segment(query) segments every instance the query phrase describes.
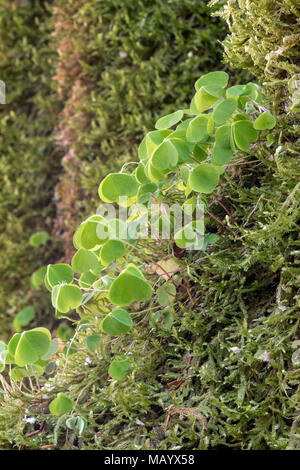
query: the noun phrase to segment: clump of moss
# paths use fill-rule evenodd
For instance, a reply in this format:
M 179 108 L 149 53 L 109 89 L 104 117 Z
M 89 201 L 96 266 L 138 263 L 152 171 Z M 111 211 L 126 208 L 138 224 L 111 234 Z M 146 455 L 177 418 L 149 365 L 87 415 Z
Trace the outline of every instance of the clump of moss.
M 12 319 L 24 306 L 34 304 L 38 322 L 47 315 L 49 308 L 49 301 L 42 295 L 33 291 L 30 287 L 30 276 L 38 268 L 44 264 L 52 257 L 58 256 L 59 251 L 56 243 L 49 241 L 46 250 L 42 247 L 34 249 L 29 245 L 29 239 L 32 234 L 42 230 L 50 233 L 55 215 L 55 207 L 52 200 L 53 191 L 59 177 L 61 152 L 56 149 L 53 132 L 59 108 L 55 91 L 51 79 L 54 68 L 55 51 L 49 44 L 49 37 L 52 27 L 51 16 L 44 2 L 33 1 L 23 2 L 0 1 L 0 77 L 6 88 L 6 104 L 0 104 L 0 123 L 1 127 L 0 146 L 0 177 L 1 181 L 0 194 L 0 252 L 1 256 L 0 279 L 0 339 L 6 339 L 12 328 Z

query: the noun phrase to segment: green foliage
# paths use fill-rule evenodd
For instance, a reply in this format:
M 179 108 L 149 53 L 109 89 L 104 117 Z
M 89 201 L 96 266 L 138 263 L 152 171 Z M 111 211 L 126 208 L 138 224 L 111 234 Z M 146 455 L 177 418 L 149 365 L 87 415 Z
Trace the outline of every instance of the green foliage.
M 231 122 L 217 125 L 212 117 L 207 120 L 208 141 L 197 143 L 191 153 L 198 161 L 188 162 L 191 148 L 177 142 L 178 134 L 172 140 L 178 154 L 176 166 L 170 169 L 175 159 L 167 155 L 168 166 L 161 171 L 148 163 L 155 151 L 171 133 L 153 134 L 142 142 L 139 153 L 144 169 L 140 166 L 138 183 L 143 185 L 149 177 L 155 186 L 150 189 L 170 202 L 184 203 L 190 194 L 189 174 L 178 166 L 191 165 L 189 172 L 204 165 L 225 167 L 220 184 L 204 196 L 191 194 L 192 200 L 198 197 L 205 201 L 207 230 L 204 239 L 205 250 L 190 252 L 165 241 L 147 243 L 140 241 L 127 247 L 126 254 L 135 265 L 128 271 L 127 261 L 105 267 L 104 277 L 98 270 L 96 281 L 78 311 L 81 321 L 73 320 L 76 327 L 71 347 L 56 360 L 56 374 L 41 379 L 52 401 L 64 389 L 67 399 L 80 405 L 80 416 L 64 417 L 72 408 L 74 403 L 50 415 L 48 401 L 41 403 L 38 391 L 26 392 L 12 387 L 5 375 L 1 374 L 0 441 L 3 448 L 18 445 L 34 448 L 49 444 L 58 448 L 66 442 L 67 428 L 83 438 L 79 441 L 68 434 L 69 448 L 94 449 L 270 449 L 299 449 L 299 378 L 297 341 L 299 322 L 299 199 L 300 193 L 297 162 L 299 133 L 291 115 L 285 116 L 285 105 L 293 114 L 297 106 L 295 97 L 287 98 L 287 80 L 279 74 L 297 70 L 294 36 L 288 36 L 283 47 L 279 31 L 297 24 L 291 16 L 300 16 L 296 2 L 289 0 L 290 13 L 278 2 L 251 2 L 227 3 L 227 14 L 234 17 L 235 36 L 227 50 L 235 63 L 242 61 L 245 67 L 252 57 L 259 77 L 268 83 L 269 101 L 255 100 L 256 86 L 229 87 L 225 93 L 219 89 L 227 86 L 225 75 L 219 73 L 199 81 L 189 111 L 195 116 L 219 105 L 218 100 L 236 99 L 239 108 L 234 115 L 224 109 Z M 156 287 L 146 307 L 134 298 L 129 310 L 135 326 L 127 333 L 113 338 L 101 330 L 101 323 L 112 311 L 107 292 L 124 271 Z M 279 124 L 267 138 L 257 142 L 256 122 L 273 100 Z M 24 425 L 25 405 L 39 423 L 46 422 L 48 432 L 27 437 L 28 424 Z M 90 248 L 75 245 L 76 249 L 89 249 L 98 257 L 103 242 L 87 224 L 84 241 Z M 88 337 L 101 336 L 96 348 L 88 348 Z M 257 103 L 256 107 L 247 106 L 244 91 Z M 189 118 L 179 124 L 178 131 L 188 130 Z M 263 120 L 258 126 L 267 131 L 272 122 Z M 289 93 L 295 93 L 295 80 L 291 80 Z M 165 187 L 166 178 L 172 178 L 172 172 L 177 177 Z M 0 358 L 8 355 L 3 344 Z M 265 80 L 275 74 L 277 83 Z M 161 293 L 168 290 L 169 304 Z M 264 69 L 267 59 L 273 65 Z M 75 238 L 81 240 L 80 229 Z M 280 14 L 285 21 L 277 21 Z M 212 161 L 206 161 L 211 152 Z M 175 287 L 168 289 L 166 283 Z
M 122 165 L 136 157 L 136 151 L 142 135 L 154 126 L 160 116 L 172 115 L 177 106 L 184 107 L 188 101 L 192 84 L 199 75 L 221 67 L 221 45 L 217 42 L 225 38 L 226 30 L 220 19 L 211 17 L 211 11 L 204 2 L 185 0 L 173 0 L 169 3 L 162 0 L 132 0 L 124 2 L 120 0 L 96 0 L 80 1 L 60 0 L 55 2 L 55 27 L 54 46 L 60 53 L 55 78 L 59 95 L 64 98 L 64 110 L 60 116 L 58 139 L 66 154 L 62 162 L 66 171 L 57 189 L 58 227 L 64 230 L 65 250 L 68 262 L 72 255 L 72 234 L 82 219 L 95 212 L 99 202 L 97 195 L 97 184 L 110 172 L 118 171 Z M 249 79 L 249 74 L 231 73 L 231 80 L 246 75 Z M 158 173 L 153 168 L 150 173 Z M 181 111 L 175 114 L 177 119 Z
M 29 242 L 31 246 L 36 247 L 44 244 L 49 240 L 49 236 L 48 233 L 44 232 L 38 232 L 36 233 L 30 237 Z
M 27 306 L 18 313 L 15 318 L 13 324 L 14 322 L 14 327 L 17 332 L 20 332 L 22 326 L 26 326 L 31 322 L 35 315 L 35 310 L 32 306 Z
M 61 392 L 57 396 L 50 404 L 49 407 L 51 414 L 52 414 L 56 416 L 60 416 L 71 411 L 74 405 L 74 401 L 69 398 L 65 394 Z

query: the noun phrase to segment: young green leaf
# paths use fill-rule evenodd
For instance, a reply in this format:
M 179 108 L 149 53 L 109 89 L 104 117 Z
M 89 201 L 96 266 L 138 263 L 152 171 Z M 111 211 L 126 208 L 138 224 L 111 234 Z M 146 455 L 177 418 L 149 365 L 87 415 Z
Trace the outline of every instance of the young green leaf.
M 54 400 L 50 403 L 49 407 L 50 413 L 56 416 L 60 416 L 67 413 L 71 411 L 75 403 L 75 402 L 66 395 L 64 393 L 60 392 Z
M 100 253 L 100 257 L 102 265 L 105 266 L 122 257 L 126 252 L 126 248 L 125 244 L 121 241 L 117 240 L 108 240 L 102 247 Z
M 52 294 L 52 304 L 55 309 L 61 313 L 67 313 L 72 310 L 77 308 L 81 305 L 82 301 L 82 294 L 80 289 L 78 286 L 71 284 L 60 284 L 62 285 L 57 285 L 53 287 Z
M 207 116 L 197 116 L 190 122 L 186 132 L 186 137 L 189 142 L 201 142 L 205 141 L 208 136 L 208 132 L 207 128 L 208 124 L 208 120 Z
M 200 88 L 197 92 L 194 97 L 194 104 L 197 110 L 202 113 L 203 112 L 209 109 L 218 99 L 217 97 L 213 96 L 206 92 L 204 88 Z
M 217 125 L 221 125 L 228 121 L 237 108 L 237 103 L 235 99 L 233 98 L 227 98 L 219 103 L 215 108 L 212 115 L 214 121 Z
M 111 378 L 115 380 L 121 381 L 125 379 L 127 374 L 132 368 L 131 362 L 124 358 L 124 359 L 114 359 L 110 365 L 108 372 Z
M 251 144 L 256 141 L 258 135 L 258 131 L 253 127 L 253 123 L 249 121 L 244 120 L 242 121 L 238 121 L 234 123 L 233 128 L 234 138 L 236 145 L 239 149 L 244 151 L 248 151 Z
M 276 121 L 274 117 L 269 113 L 268 112 L 264 112 L 254 121 L 253 125 L 254 129 L 259 130 L 263 130 L 272 129 L 275 127 Z
M 75 254 L 72 259 L 72 267 L 74 272 L 79 273 L 85 273 L 90 270 L 94 269 L 98 269 L 99 263 L 97 256 L 92 252 L 84 249 L 79 249 Z
M 51 288 L 52 288 L 56 285 L 63 283 L 71 283 L 73 280 L 74 276 L 72 268 L 69 265 L 65 264 L 57 264 L 51 265 L 51 264 L 47 266 L 46 278 L 48 283 Z
M 152 287 L 146 280 L 139 269 L 135 266 L 133 264 L 129 264 L 112 283 L 109 290 L 108 296 L 110 300 L 114 305 L 123 306 L 128 305 L 135 301 L 147 301 L 151 299 L 152 293 Z
M 51 339 L 51 335 L 49 331 L 45 328 L 40 327 L 30 330 L 26 331 L 20 334 L 18 341 L 15 348 L 14 354 L 15 361 L 18 366 L 22 367 L 28 364 L 32 364 L 39 360 L 42 356 L 48 352 L 50 345 Z
M 195 87 L 197 91 L 203 86 L 209 86 L 214 85 L 214 86 L 223 88 L 226 87 L 229 79 L 229 77 L 227 73 L 222 71 L 216 71 L 208 73 L 202 76 L 196 81 L 195 86 Z
M 17 332 L 21 332 L 21 327 L 24 326 L 28 325 L 34 317 L 35 315 L 35 310 L 33 307 L 29 306 L 24 308 L 16 315 L 16 316 L 14 320 L 14 326 Z
M 131 328 L 133 324 L 129 313 L 125 310 L 121 308 L 116 308 L 109 313 L 101 322 L 101 328 L 104 332 L 115 336 L 127 333 Z
M 47 271 L 47 267 L 45 265 L 37 270 L 31 275 L 30 282 L 32 288 L 36 290 L 38 290 L 44 283 L 44 279 Z
M 189 184 L 192 190 L 203 193 L 208 194 L 212 192 L 215 188 L 219 182 L 219 172 L 215 166 L 207 163 L 204 163 L 194 168 L 190 174 L 189 180 Z
M 165 140 L 159 145 L 153 153 L 151 160 L 151 165 L 159 171 L 167 170 L 175 167 L 178 161 L 178 153 L 173 143 L 169 140 Z
M 48 233 L 44 232 L 37 232 L 31 236 L 29 242 L 31 246 L 36 247 L 44 244 L 48 241 L 50 237 L 49 237 Z
M 85 341 L 87 348 L 92 352 L 94 352 L 96 349 L 98 345 L 101 341 L 101 336 L 97 334 L 95 334 L 87 337 Z

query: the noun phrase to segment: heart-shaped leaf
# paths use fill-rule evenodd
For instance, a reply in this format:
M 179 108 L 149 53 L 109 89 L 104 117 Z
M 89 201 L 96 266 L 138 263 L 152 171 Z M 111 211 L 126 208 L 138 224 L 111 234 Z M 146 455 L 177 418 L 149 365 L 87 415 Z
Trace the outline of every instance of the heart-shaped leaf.
M 98 215 L 93 215 L 83 222 L 81 224 L 76 231 L 73 239 L 75 248 L 78 249 L 82 248 L 88 250 L 95 250 L 99 248 L 109 237 L 109 230 L 107 222 L 102 216 Z
M 49 331 L 45 328 L 39 327 L 41 328 L 37 328 L 23 332 L 17 336 L 16 341 L 10 344 L 9 347 L 10 352 L 14 354 L 15 361 L 18 366 L 22 367 L 28 364 L 32 364 L 39 360 L 42 356 L 48 352 L 50 345 L 51 339 L 51 335 Z
M 81 305 L 82 301 L 82 294 L 80 289 L 78 286 L 70 284 L 60 284 L 62 285 L 57 285 L 53 287 L 52 294 L 52 304 L 54 308 L 58 311 L 62 313 L 67 313 L 72 310 L 77 308 Z
M 215 188 L 219 182 L 220 175 L 218 169 L 213 164 L 204 163 L 194 168 L 190 174 L 189 180 L 189 184 L 192 190 L 203 193 L 208 194 L 212 192 Z
M 87 348 L 92 352 L 94 352 L 96 349 L 98 345 L 101 341 L 101 336 L 97 334 L 95 334 L 87 337 L 85 341 Z
M 117 259 L 123 257 L 126 252 L 126 247 L 124 243 L 118 240 L 108 240 L 102 247 L 100 253 L 100 257 L 102 265 L 105 266 L 111 263 Z
M 186 132 L 186 137 L 189 142 L 198 142 L 205 141 L 208 136 L 208 129 L 207 131 L 208 120 L 207 116 L 197 116 L 190 122 Z
M 60 416 L 71 411 L 74 405 L 75 404 L 73 400 L 68 397 L 68 396 L 61 392 L 60 392 L 54 400 L 50 403 L 49 407 L 50 413 L 56 416 Z
M 32 288 L 36 290 L 38 290 L 44 283 L 44 279 L 47 271 L 47 267 L 45 265 L 37 270 L 31 275 L 30 282 Z
M 233 128 L 234 138 L 236 145 L 239 149 L 247 152 L 251 144 L 256 141 L 258 136 L 258 132 L 253 126 L 252 122 L 244 120 L 242 121 L 238 121 L 234 123 Z
M 116 308 L 109 313 L 101 322 L 101 327 L 104 332 L 115 336 L 127 333 L 131 328 L 133 324 L 129 313 L 125 310 L 121 308 Z
M 275 127 L 276 121 L 274 117 L 269 113 L 268 112 L 264 112 L 254 121 L 253 125 L 254 129 L 259 130 L 263 130 L 272 129 Z
M 147 301 L 151 299 L 152 293 L 152 289 L 151 285 L 147 282 L 140 270 L 133 264 L 129 264 L 113 282 L 110 287 L 108 295 L 111 302 L 116 305 L 121 306 L 128 305 L 135 301 Z
M 202 113 L 203 112 L 209 109 L 218 99 L 217 97 L 213 96 L 206 92 L 204 88 L 202 87 L 197 92 L 194 97 L 194 104 L 197 110 Z
M 215 108 L 212 116 L 214 121 L 217 125 L 221 125 L 228 121 L 228 120 L 236 110 L 237 108 L 237 103 L 235 99 L 233 98 L 228 98 L 226 99 L 221 101 Z
M 65 264 L 56 264 L 54 265 L 48 265 L 46 274 L 46 278 L 49 285 L 52 289 L 55 285 L 57 285 L 61 283 L 71 283 L 73 280 L 74 276 L 72 268 L 69 265 Z
M 161 171 L 171 169 L 175 167 L 178 161 L 178 153 L 175 146 L 171 141 L 167 139 L 160 144 L 153 153 L 151 160 L 151 164 L 156 170 Z
M 222 165 L 227 163 L 231 158 L 233 154 L 233 150 L 231 146 L 232 142 L 232 130 L 230 125 L 223 125 L 217 129 L 215 137 L 215 143 L 213 147 L 211 163 L 218 165 Z
M 119 358 L 121 359 L 116 359 L 111 362 L 108 372 L 111 378 L 115 380 L 121 381 L 125 379 L 128 372 L 132 369 L 132 366 L 129 360 L 125 358 Z
M 176 287 L 170 282 L 166 283 L 158 288 L 157 292 L 158 296 L 158 301 L 161 306 L 165 306 L 170 304 L 174 302 L 176 294 Z
M 75 254 L 72 259 L 72 266 L 73 270 L 77 273 L 84 273 L 90 270 L 91 269 L 97 269 L 99 266 L 99 262 L 97 257 L 93 252 L 83 249 L 79 249 Z

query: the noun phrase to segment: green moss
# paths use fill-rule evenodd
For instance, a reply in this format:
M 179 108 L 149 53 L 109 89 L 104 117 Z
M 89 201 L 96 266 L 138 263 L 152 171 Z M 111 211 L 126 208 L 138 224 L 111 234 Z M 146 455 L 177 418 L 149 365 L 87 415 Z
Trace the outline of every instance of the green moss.
M 50 233 L 52 229 L 52 221 L 55 216 L 55 208 L 51 200 L 54 187 L 58 177 L 60 153 L 54 148 L 53 131 L 57 114 L 57 99 L 51 84 L 51 73 L 53 69 L 54 52 L 49 46 L 49 36 L 51 29 L 50 17 L 44 2 L 31 1 L 17 7 L 14 2 L 0 1 L 0 75 L 6 86 L 6 104 L 0 105 L 0 124 L 1 128 L 0 147 L 0 177 L 1 181 L 0 194 L 0 252 L 1 256 L 0 279 L 0 338 L 5 339 L 12 326 L 12 319 L 19 310 L 29 304 L 34 304 L 40 320 L 46 314 L 49 303 L 42 294 L 34 294 L 30 288 L 29 278 L 33 271 L 47 262 L 57 249 L 54 243 L 49 242 L 46 248 L 32 248 L 29 244 L 30 235 L 43 229 Z

